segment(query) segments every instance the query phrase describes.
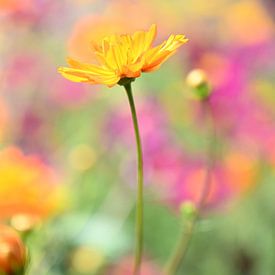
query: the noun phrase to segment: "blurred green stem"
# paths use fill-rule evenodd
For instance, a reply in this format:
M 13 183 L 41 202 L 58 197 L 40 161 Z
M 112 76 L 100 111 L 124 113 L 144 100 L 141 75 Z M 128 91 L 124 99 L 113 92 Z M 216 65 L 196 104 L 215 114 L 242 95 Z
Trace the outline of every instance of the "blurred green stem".
M 176 274 L 186 255 L 198 220 L 199 220 L 200 214 L 205 204 L 209 194 L 211 188 L 211 184 L 212 172 L 215 164 L 216 154 L 216 130 L 213 116 L 211 107 L 209 104 L 208 98 L 202 102 L 202 103 L 209 118 L 210 122 L 210 131 L 209 129 L 210 134 L 209 141 L 208 158 L 206 166 L 206 172 L 204 182 L 198 203 L 197 209 L 192 217 L 187 222 L 180 237 L 180 239 L 171 258 L 166 267 L 165 271 L 165 275 L 172 275 Z
M 134 100 L 131 86 L 131 82 L 124 85 L 128 98 L 131 111 L 133 124 L 134 126 L 137 150 L 138 177 L 137 195 L 136 212 L 136 239 L 135 258 L 134 275 L 139 275 L 141 266 L 143 250 L 143 167 L 142 148 L 139 130 L 137 117 Z

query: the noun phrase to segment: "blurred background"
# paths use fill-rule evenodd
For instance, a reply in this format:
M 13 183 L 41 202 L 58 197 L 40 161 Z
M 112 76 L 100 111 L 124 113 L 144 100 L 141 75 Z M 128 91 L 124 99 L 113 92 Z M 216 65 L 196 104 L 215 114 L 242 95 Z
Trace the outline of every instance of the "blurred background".
M 0 0 L 0 219 L 19 231 L 29 250 L 30 260 L 27 274 L 74 275 L 88 274 L 119 275 L 131 274 L 134 242 L 136 166 L 135 143 L 127 98 L 121 87 L 109 88 L 70 82 L 57 73 L 57 67 L 66 65 L 66 56 L 88 63 L 95 61 L 90 46 L 92 41 L 112 33 L 124 33 L 147 29 L 155 22 L 158 27 L 157 44 L 172 34 L 185 34 L 190 40 L 155 73 L 143 75 L 134 82 L 134 90 L 144 150 L 145 168 L 145 258 L 142 275 L 159 275 L 175 246 L 184 226 L 184 218 L 179 207 L 185 202 L 197 203 L 203 181 L 209 136 L 209 121 L 200 103 L 186 84 L 186 73 L 195 68 L 201 68 L 206 72 L 212 87 L 210 102 L 217 132 L 217 144 L 218 158 L 213 172 L 212 187 L 203 216 L 197 227 L 187 257 L 178 274 L 201 275 L 275 275 L 275 185 L 275 77 L 275 63 L 274 30 L 275 0 L 214 0 L 210 1 L 118 0 Z

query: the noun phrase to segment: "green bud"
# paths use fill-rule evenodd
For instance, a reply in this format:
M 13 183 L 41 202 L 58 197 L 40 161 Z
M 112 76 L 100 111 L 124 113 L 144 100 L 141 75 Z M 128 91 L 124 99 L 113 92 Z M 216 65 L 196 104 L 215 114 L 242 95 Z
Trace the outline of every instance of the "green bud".
M 190 201 L 185 201 L 187 202 L 183 202 L 180 206 L 180 211 L 183 218 L 189 220 L 193 218 L 194 218 L 197 213 L 197 209 L 194 203 Z

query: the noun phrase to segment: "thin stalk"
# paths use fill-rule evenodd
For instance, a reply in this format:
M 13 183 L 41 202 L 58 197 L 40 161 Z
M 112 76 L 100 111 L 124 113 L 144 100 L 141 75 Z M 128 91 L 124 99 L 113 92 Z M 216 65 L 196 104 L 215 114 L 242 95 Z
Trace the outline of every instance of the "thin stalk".
M 210 139 L 208 153 L 208 158 L 206 166 L 206 172 L 204 182 L 198 203 L 198 205 L 195 213 L 191 220 L 189 220 L 185 228 L 184 228 L 177 246 L 166 268 L 165 275 L 172 275 L 176 274 L 188 251 L 191 240 L 202 210 L 204 206 L 210 191 L 211 187 L 212 172 L 215 164 L 216 154 L 216 132 L 214 120 L 212 113 L 211 107 L 207 99 L 203 103 L 206 111 L 209 116 L 210 120 Z
M 135 252 L 135 256 L 134 275 L 139 275 L 141 267 L 143 250 L 143 165 L 142 148 L 139 130 L 137 117 L 134 100 L 132 92 L 131 83 L 128 83 L 124 85 L 128 98 L 131 111 L 133 124 L 135 133 L 136 144 L 137 150 L 137 165 L 138 175 L 137 186 L 136 209 L 136 237 Z

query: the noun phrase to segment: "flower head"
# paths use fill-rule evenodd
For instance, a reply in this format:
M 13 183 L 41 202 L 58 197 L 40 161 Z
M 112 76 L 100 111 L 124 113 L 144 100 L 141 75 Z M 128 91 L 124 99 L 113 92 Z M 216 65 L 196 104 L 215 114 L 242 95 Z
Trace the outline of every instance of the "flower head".
M 79 82 L 86 82 L 92 84 L 104 84 L 111 87 L 118 83 L 121 79 L 128 78 L 133 79 L 140 76 L 142 72 L 150 72 L 159 68 L 161 64 L 165 62 L 171 55 L 173 55 L 180 46 L 187 42 L 187 40 L 184 35 L 171 35 L 168 40 L 155 47 L 151 47 L 156 35 L 156 25 L 152 25 L 149 31 L 138 31 L 131 35 L 126 34 L 118 35 L 105 36 L 100 43 L 93 42 L 92 45 L 99 64 L 95 65 L 82 63 L 70 58 L 67 61 L 71 68 L 63 67 L 59 67 L 59 72 L 66 78 L 72 81 Z

